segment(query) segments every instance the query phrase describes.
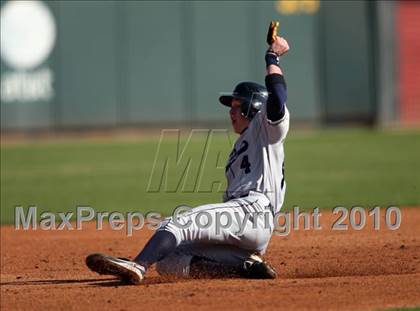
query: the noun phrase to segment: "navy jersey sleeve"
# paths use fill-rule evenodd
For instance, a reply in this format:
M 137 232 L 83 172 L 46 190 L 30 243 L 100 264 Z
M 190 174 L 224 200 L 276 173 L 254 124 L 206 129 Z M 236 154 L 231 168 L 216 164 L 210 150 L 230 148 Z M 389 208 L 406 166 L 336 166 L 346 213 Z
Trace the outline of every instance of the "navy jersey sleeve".
M 267 119 L 272 122 L 276 122 L 280 120 L 284 117 L 285 113 L 285 105 L 287 97 L 287 93 L 286 84 L 283 75 L 277 74 L 271 74 L 266 76 L 265 81 L 266 87 L 269 94 L 267 102 Z

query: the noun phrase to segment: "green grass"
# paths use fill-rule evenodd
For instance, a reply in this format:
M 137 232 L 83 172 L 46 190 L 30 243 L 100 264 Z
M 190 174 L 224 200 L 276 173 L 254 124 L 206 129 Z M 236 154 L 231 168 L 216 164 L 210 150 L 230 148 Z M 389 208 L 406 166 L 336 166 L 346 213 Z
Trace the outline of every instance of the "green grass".
M 191 157 L 191 166 L 183 187 L 176 187 L 180 175 L 186 172 L 170 163 L 168 181 L 165 189 L 149 192 L 147 188 L 152 171 L 159 140 L 152 138 L 135 141 L 112 139 L 108 141 L 76 140 L 69 141 L 3 145 L 1 149 L 1 223 L 14 223 L 14 206 L 36 205 L 40 211 L 63 212 L 74 211 L 77 205 L 93 206 L 96 211 L 160 211 L 169 214 L 176 205 L 185 204 L 195 206 L 203 203 L 220 201 L 222 193 L 216 189 L 224 187 L 224 165 L 232 143 L 223 135 L 216 135 L 211 143 L 206 144 L 205 135 L 192 139 L 188 153 Z M 330 208 L 339 205 L 350 207 L 356 205 L 367 207 L 397 205 L 420 205 L 420 131 L 323 130 L 319 131 L 290 131 L 286 144 L 286 171 L 287 189 L 285 207 L 290 208 L 295 205 L 307 208 L 319 207 Z M 177 139 L 172 139 L 162 145 L 160 154 L 168 155 L 173 162 L 176 158 Z M 197 174 L 201 161 L 205 162 L 200 185 L 195 188 Z M 154 177 L 160 176 L 163 161 L 159 159 Z M 151 188 L 157 188 L 160 178 L 153 178 Z M 208 148 L 207 157 L 202 157 L 204 148 Z M 185 136 L 181 143 L 181 150 L 185 141 Z

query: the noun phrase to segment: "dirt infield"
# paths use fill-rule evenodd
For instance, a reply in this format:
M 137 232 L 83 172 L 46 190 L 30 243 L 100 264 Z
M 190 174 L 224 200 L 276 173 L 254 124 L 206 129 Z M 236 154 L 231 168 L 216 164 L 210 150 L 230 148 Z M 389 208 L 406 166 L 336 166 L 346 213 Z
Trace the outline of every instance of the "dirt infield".
M 1 310 L 24 309 L 38 310 L 45 309 L 104 309 L 127 310 L 178 309 L 182 310 L 209 309 L 215 310 L 223 308 L 232 310 L 247 309 L 261 310 L 266 309 L 326 309 L 371 310 L 420 305 L 420 208 L 404 208 L 402 212 L 402 223 L 400 229 L 393 231 L 385 228 L 385 221 L 381 218 L 381 230 L 373 230 L 372 217 L 368 217 L 366 227 L 359 231 L 332 231 L 331 226 L 338 216 L 323 210 L 321 220 L 322 230 L 296 230 L 286 237 L 273 236 L 266 258 L 280 271 L 280 277 L 275 280 L 213 279 L 187 280 L 165 280 L 152 270 L 142 286 L 123 286 L 109 277 L 101 277 L 89 271 L 84 264 L 84 259 L 87 254 L 98 251 L 120 256 L 134 255 L 152 233 L 149 229 L 140 231 L 132 237 L 126 237 L 124 231 L 112 231 L 106 228 L 102 231 L 96 231 L 93 224 L 84 225 L 82 231 L 17 231 L 11 226 L 1 226 Z

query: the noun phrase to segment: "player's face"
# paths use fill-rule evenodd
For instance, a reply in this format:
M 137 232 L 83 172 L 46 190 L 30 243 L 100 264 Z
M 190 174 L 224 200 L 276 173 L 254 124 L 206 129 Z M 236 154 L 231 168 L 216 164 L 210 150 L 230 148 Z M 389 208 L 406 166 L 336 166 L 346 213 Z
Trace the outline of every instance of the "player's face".
M 239 134 L 247 127 L 248 127 L 250 121 L 241 114 L 240 105 L 240 101 L 236 99 L 233 99 L 230 111 L 230 115 L 232 126 L 234 130 L 234 132 Z

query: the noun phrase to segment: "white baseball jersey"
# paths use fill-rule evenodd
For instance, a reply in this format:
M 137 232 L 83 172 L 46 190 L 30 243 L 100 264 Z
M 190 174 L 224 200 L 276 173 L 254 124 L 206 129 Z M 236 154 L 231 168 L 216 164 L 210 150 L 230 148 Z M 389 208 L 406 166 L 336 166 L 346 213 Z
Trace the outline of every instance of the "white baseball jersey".
M 178 246 L 177 251 L 157 264 L 158 273 L 179 276 L 189 276 L 190 263 L 194 255 L 227 265 L 236 266 L 240 264 L 251 254 L 256 253 L 264 254 L 273 231 L 274 216 L 266 207 L 271 205 L 273 212 L 279 211 L 283 203 L 286 184 L 284 178 L 284 153 L 283 144 L 289 128 L 289 113 L 286 107 L 284 117 L 276 122 L 272 122 L 267 119 L 265 106 L 255 116 L 247 128 L 240 136 L 236 142 L 229 158 L 226 168 L 226 175 L 228 183 L 227 189 L 224 195 L 224 203 L 209 204 L 198 206 L 180 215 L 176 223 L 174 217 L 170 217 L 163 222 L 158 230 L 165 230 L 170 232 L 175 236 Z M 268 216 L 266 224 L 265 217 L 258 217 L 256 222 L 246 221 L 248 215 L 263 212 Z M 206 214 L 214 221 L 205 226 L 199 224 L 200 215 Z M 231 224 L 226 227 L 216 225 L 219 215 L 221 224 Z
M 285 106 L 285 114 L 283 118 L 275 123 L 267 119 L 266 108 L 265 104 L 251 121 L 248 127 L 240 136 L 235 143 L 232 151 L 229 157 L 226 167 L 227 188 L 223 198 L 226 201 L 246 195 L 251 191 L 255 191 L 263 193 L 267 196 L 271 203 L 274 212 L 279 211 L 283 203 L 286 185 L 284 177 L 284 150 L 283 143 L 289 130 L 289 112 Z

